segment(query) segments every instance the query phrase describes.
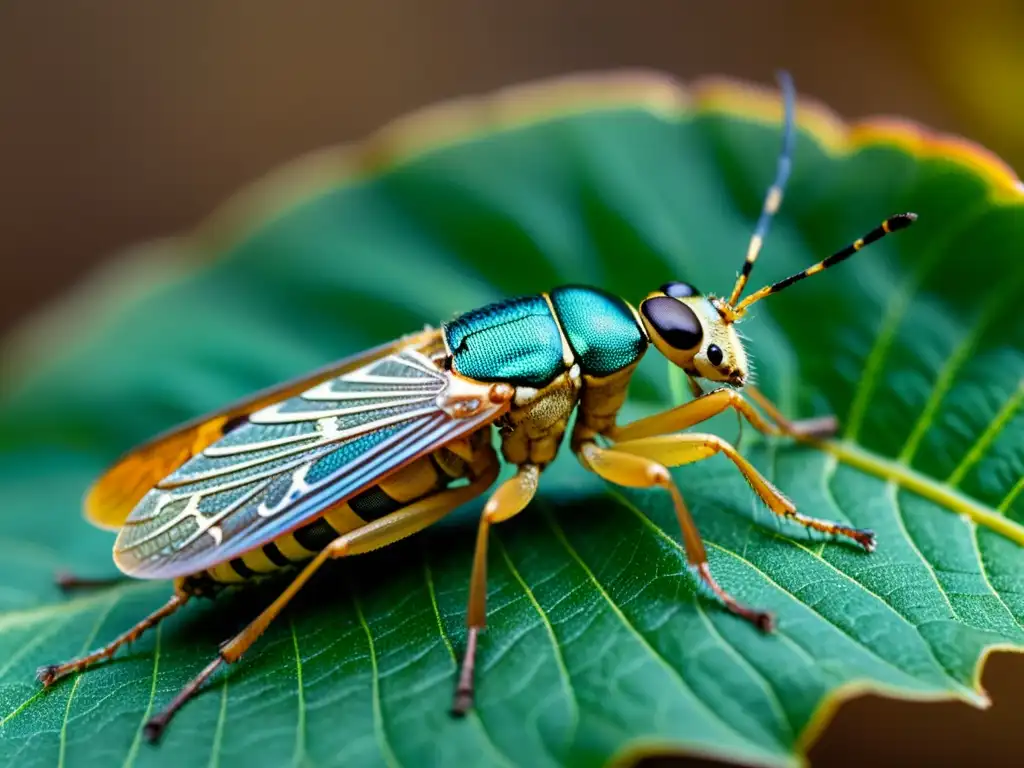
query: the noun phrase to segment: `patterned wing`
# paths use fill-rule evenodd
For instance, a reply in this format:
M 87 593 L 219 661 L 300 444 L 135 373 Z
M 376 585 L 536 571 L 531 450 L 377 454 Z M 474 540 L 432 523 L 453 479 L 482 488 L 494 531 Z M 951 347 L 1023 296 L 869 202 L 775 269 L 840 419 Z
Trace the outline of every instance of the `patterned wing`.
M 453 417 L 440 406 L 457 376 L 441 370 L 419 351 L 402 350 L 319 384 L 300 394 L 256 411 L 242 424 L 181 465 L 142 498 L 125 523 L 115 545 L 114 559 L 124 572 L 140 578 L 175 578 L 200 571 L 236 557 L 308 522 L 332 505 L 343 502 L 418 457 L 496 420 L 509 406 L 479 399 L 464 417 Z
M 433 328 L 353 355 L 298 378 L 258 392 L 219 411 L 196 418 L 160 434 L 125 454 L 99 478 L 89 491 L 85 500 L 85 516 L 93 525 L 114 530 L 120 529 L 132 511 L 150 489 L 170 473 L 224 435 L 237 420 L 271 404 L 299 394 L 315 384 L 367 364 L 401 348 L 419 348 L 440 343 L 440 332 Z

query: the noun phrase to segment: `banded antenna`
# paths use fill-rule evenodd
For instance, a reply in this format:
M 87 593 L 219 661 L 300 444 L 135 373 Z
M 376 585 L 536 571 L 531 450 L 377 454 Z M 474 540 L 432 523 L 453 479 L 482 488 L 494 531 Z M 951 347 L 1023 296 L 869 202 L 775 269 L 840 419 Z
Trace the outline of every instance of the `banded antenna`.
M 863 248 L 891 233 L 907 227 L 917 220 L 917 214 L 908 212 L 891 216 L 862 237 L 821 261 L 801 271 L 771 285 L 761 288 L 733 307 L 732 311 L 736 317 L 741 316 L 750 305 L 768 296 L 779 292 L 806 278 L 845 260 Z
M 782 142 L 774 181 L 767 192 L 757 224 L 749 242 L 745 261 L 727 303 L 731 306 L 735 306 L 744 288 L 770 228 L 772 219 L 781 206 L 785 187 L 791 172 L 795 138 L 795 88 L 790 74 L 783 69 L 777 73 L 777 79 L 784 98 L 784 120 Z
M 769 230 L 772 219 L 781 206 L 784 189 L 790 175 L 795 139 L 795 90 L 791 76 L 785 71 L 780 71 L 777 76 L 784 100 L 784 118 L 782 146 L 778 160 L 775 178 L 765 197 L 762 210 L 749 244 L 745 262 L 728 301 L 715 300 L 715 305 L 724 321 L 730 323 L 740 319 L 748 308 L 757 301 L 781 291 L 800 281 L 847 259 L 861 249 L 890 233 L 910 226 L 918 218 L 915 213 L 904 213 L 891 216 L 862 237 L 828 257 L 798 273 L 758 290 L 743 300 L 739 300 Z

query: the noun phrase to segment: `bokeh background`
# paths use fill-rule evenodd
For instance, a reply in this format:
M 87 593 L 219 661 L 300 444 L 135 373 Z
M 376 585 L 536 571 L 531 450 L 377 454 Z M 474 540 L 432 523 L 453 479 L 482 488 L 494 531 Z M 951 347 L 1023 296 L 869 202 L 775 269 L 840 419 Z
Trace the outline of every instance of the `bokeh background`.
M 34 0 L 0 4 L 0 333 L 7 330 L 130 244 L 190 227 L 233 191 L 275 166 L 311 149 L 358 138 L 392 117 L 437 100 L 564 72 L 632 66 L 659 68 L 683 79 L 719 73 L 768 83 L 779 66 L 792 70 L 801 93 L 823 100 L 847 118 L 882 113 L 904 115 L 944 130 L 967 135 L 998 153 L 1020 172 L 1024 169 L 1024 4 L 1018 0 L 771 0 L 631 0 L 517 0 L 514 4 L 476 0 L 376 0 L 359 3 L 261 0 L 145 2 L 137 0 Z M 810 753 L 815 766 L 915 761 L 935 765 L 1017 765 L 1024 696 L 1024 656 L 994 656 L 983 679 L 996 705 L 984 714 L 956 704 L 913 705 L 868 697 L 849 703 Z

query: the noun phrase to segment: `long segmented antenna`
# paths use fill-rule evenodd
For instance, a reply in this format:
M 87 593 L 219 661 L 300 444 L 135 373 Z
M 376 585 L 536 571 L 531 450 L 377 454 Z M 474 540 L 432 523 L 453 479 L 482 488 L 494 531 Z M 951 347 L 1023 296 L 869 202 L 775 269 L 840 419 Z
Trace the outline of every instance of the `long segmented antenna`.
M 777 72 L 777 77 L 784 99 L 784 122 L 781 148 L 777 163 L 776 176 L 766 195 L 760 215 L 749 243 L 745 261 L 728 301 L 729 305 L 735 306 L 744 288 L 767 235 L 773 218 L 781 204 L 785 187 L 791 172 L 795 138 L 794 120 L 795 106 L 795 88 L 790 74 L 785 70 Z
M 760 289 L 749 296 L 733 308 L 732 312 L 736 318 L 740 317 L 750 305 L 770 295 L 777 293 L 810 276 L 842 262 L 858 251 L 890 233 L 910 226 L 918 218 L 916 213 L 903 213 L 888 218 L 861 238 L 819 262 L 802 271 L 771 285 Z

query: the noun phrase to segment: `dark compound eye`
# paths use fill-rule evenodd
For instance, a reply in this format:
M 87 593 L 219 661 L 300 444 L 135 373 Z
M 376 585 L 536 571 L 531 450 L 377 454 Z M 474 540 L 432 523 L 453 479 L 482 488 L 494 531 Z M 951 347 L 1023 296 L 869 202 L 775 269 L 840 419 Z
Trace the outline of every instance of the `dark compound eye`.
M 691 308 L 673 298 L 665 297 L 655 297 L 642 303 L 641 311 L 652 327 L 667 344 L 677 350 L 689 350 L 699 346 L 703 337 L 702 327 L 697 316 Z
M 660 290 L 668 296 L 675 298 L 684 298 L 692 296 L 699 296 L 700 292 L 693 286 L 687 283 L 681 282 L 671 282 L 662 286 Z
M 721 364 L 724 356 L 722 350 L 716 344 L 710 344 L 707 350 L 707 356 L 712 365 L 717 366 Z

